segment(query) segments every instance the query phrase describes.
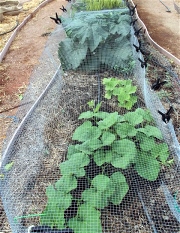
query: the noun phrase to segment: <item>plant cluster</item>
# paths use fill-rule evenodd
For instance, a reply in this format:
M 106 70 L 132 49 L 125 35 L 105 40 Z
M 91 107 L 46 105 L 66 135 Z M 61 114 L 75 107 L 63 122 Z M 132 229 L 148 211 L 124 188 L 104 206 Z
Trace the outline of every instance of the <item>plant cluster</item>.
M 112 78 L 105 78 L 103 79 L 103 83 L 105 86 L 105 98 L 110 99 L 113 97 L 111 96 L 117 96 L 118 102 L 118 106 L 126 108 L 128 110 L 130 110 L 132 107 L 137 101 L 137 97 L 133 95 L 136 92 L 137 88 L 137 87 L 132 85 L 132 80 L 120 80 L 116 78 L 110 77 Z
M 118 8 L 122 6 L 123 6 L 122 0 L 100 0 L 96 1 L 92 0 L 83 0 L 84 4 L 85 2 L 86 10 L 91 11 L 102 10 L 107 9 L 111 9 Z
M 99 111 L 100 103 L 96 108 L 92 100 L 88 104 L 94 110 L 81 113 L 79 117 L 83 122 L 74 132 L 72 136 L 73 144 L 69 146 L 66 161 L 60 164 L 60 169 L 62 177 L 53 185 L 49 186 L 46 191 L 48 202 L 41 218 L 41 224 L 61 229 L 67 227 L 73 229 L 75 233 L 98 233 L 102 232 L 101 219 L 100 221 L 101 211 L 111 203 L 117 205 L 121 203 L 128 191 L 129 187 L 123 172 L 125 169 L 134 168 L 140 177 L 144 178 L 150 181 L 156 180 L 160 170 L 161 164 L 165 164 L 169 155 L 168 150 L 168 146 L 162 142 L 162 136 L 160 130 L 152 125 L 152 118 L 149 112 L 140 108 L 122 115 L 117 112 L 110 113 Z M 85 178 L 87 184 L 78 197 L 73 195 L 73 191 L 77 189 L 80 178 Z M 65 213 L 75 201 L 77 210 L 73 217 L 67 218 Z M 92 161 L 99 168 L 99 172 L 95 172 L 93 176 L 88 173 L 88 167 Z M 107 173 L 106 166 L 111 166 L 111 174 Z
M 71 18 L 62 18 L 62 23 L 67 34 L 67 38 L 59 44 L 59 48 L 58 52 L 61 63 L 64 70 L 77 70 L 77 69 L 90 71 L 100 69 L 100 67 L 106 67 L 110 69 L 115 69 L 119 72 L 126 73 L 131 72 L 134 67 L 131 44 L 129 39 L 130 37 L 130 20 L 129 12 L 126 8 L 120 11 L 108 12 L 77 13 Z

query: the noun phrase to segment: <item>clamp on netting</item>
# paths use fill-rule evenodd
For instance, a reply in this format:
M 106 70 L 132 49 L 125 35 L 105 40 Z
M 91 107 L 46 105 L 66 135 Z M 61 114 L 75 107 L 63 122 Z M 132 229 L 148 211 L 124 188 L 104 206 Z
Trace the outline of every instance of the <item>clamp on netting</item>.
M 169 121 L 171 117 L 170 114 L 172 113 L 173 109 L 172 105 L 169 109 L 169 111 L 168 109 L 166 113 L 162 113 L 162 112 L 158 110 L 158 113 L 162 116 L 162 120 L 167 124 Z
M 151 89 L 154 90 L 159 90 L 163 85 L 167 83 L 167 81 L 164 81 L 160 82 L 160 78 L 158 78 L 155 83 L 152 84 Z
M 147 57 L 146 59 L 145 57 L 143 62 L 139 57 L 138 59 L 141 63 L 141 68 L 144 68 L 145 67 L 146 69 L 147 65 Z
M 62 4 L 62 8 L 60 8 L 63 12 L 67 12 L 67 10 Z
M 61 20 L 58 16 L 57 11 L 56 13 L 56 18 L 52 17 L 49 17 L 53 20 L 55 20 L 53 21 L 57 24 L 61 24 Z

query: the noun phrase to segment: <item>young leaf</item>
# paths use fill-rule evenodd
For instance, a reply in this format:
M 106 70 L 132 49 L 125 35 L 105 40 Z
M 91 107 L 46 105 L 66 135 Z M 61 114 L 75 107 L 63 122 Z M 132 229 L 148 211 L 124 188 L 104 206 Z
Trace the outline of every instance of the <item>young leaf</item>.
M 115 139 L 116 138 L 114 134 L 107 131 L 103 132 L 101 139 L 101 140 L 103 144 L 103 146 L 111 145 L 112 143 Z
M 110 90 L 106 91 L 105 96 L 106 99 L 111 99 L 112 95 L 112 91 L 108 91 Z
M 108 91 L 113 91 L 117 84 L 118 85 L 119 84 L 119 80 L 115 78 L 105 78 L 103 79 L 103 83 L 105 86 L 105 90 Z
M 14 163 L 13 161 L 11 162 L 7 164 L 6 164 L 4 168 L 5 168 L 5 171 L 8 171 L 13 167 Z
M 167 144 L 163 143 L 159 144 L 157 144 L 153 147 L 151 151 L 151 155 L 155 158 L 156 158 L 161 162 L 164 164 L 165 164 L 169 156 L 168 148 Z
M 110 198 L 110 201 L 115 205 L 119 205 L 122 201 L 122 200 L 125 196 L 127 193 L 129 189 L 129 187 L 124 176 L 121 172 L 116 172 L 111 175 L 110 179 L 111 185 L 110 183 L 110 188 L 114 189 L 114 191 Z
M 94 113 L 97 113 L 98 112 L 100 108 L 102 103 L 99 103 L 99 105 L 98 103 L 94 109 Z
M 140 176 L 150 181 L 155 181 L 157 178 L 160 170 L 160 166 L 158 161 L 156 159 L 144 152 L 144 153 L 139 152 L 137 157 L 136 160 L 135 165 L 135 169 Z
M 77 128 L 76 129 L 72 137 L 73 140 L 77 140 L 81 142 L 84 142 L 88 140 L 100 138 L 98 137 L 101 135 L 101 131 L 98 127 L 94 126 L 91 125 L 93 124 L 89 121 L 87 121 L 82 124 L 82 125 Z
M 78 119 L 88 119 L 93 117 L 94 116 L 94 112 L 90 111 L 85 112 L 81 113 Z
M 88 165 L 90 161 L 88 155 L 86 155 L 82 153 L 76 153 L 68 160 L 60 164 L 60 166 L 61 174 L 65 176 L 74 175 L 77 177 L 81 177 L 85 175 L 84 165 L 85 166 L 87 166 Z

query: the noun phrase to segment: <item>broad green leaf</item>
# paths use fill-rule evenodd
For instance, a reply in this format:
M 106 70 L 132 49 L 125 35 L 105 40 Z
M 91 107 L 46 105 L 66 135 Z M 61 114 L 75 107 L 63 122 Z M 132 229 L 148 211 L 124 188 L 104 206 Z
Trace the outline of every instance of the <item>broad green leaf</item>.
M 126 154 L 121 154 L 113 153 L 113 154 L 112 158 L 111 163 L 114 167 L 119 168 L 125 169 L 130 165 L 133 160 L 135 156 L 135 155 L 129 153 L 125 155 Z
M 125 120 L 124 116 L 120 115 L 119 114 L 117 122 L 120 123 L 120 122 L 124 122 Z
M 114 191 L 110 198 L 110 201 L 115 205 L 119 205 L 122 201 L 122 200 L 125 196 L 127 193 L 129 189 L 129 187 L 124 176 L 121 172 L 116 172 L 112 174 L 110 178 L 111 184 L 110 183 L 110 188 L 114 189 Z
M 143 122 L 143 117 L 136 112 L 129 112 L 124 115 L 125 120 L 127 120 L 130 124 L 134 126 L 139 124 Z
M 65 176 L 71 175 L 75 175 L 77 177 L 81 177 L 85 175 L 84 165 L 85 166 L 87 166 L 88 165 L 90 161 L 88 155 L 86 155 L 82 153 L 79 153 L 75 154 L 68 160 L 60 164 L 60 166 L 61 174 Z
M 81 144 L 77 144 L 76 147 L 77 150 L 89 155 L 93 153 L 93 149 L 91 147 L 90 149 L 89 142 L 87 141 Z
M 86 43 L 82 44 L 75 42 L 71 39 L 70 38 L 66 38 L 66 40 L 60 42 L 59 47 L 58 53 L 63 67 L 67 70 L 72 69 L 77 69 L 83 60 L 86 56 L 88 48 L 88 46 Z M 72 58 L 73 56 L 73 60 Z
M 160 165 L 158 161 L 154 158 L 146 153 L 141 153 L 139 152 L 137 157 L 136 160 L 135 165 L 135 169 L 140 176 L 150 181 L 155 181 L 157 178 L 160 171 Z
M 112 143 L 115 139 L 116 138 L 114 134 L 107 131 L 105 131 L 102 135 L 101 140 L 103 144 L 103 146 L 111 145 Z
M 68 193 L 64 193 L 55 189 L 52 184 L 46 188 L 46 194 L 48 198 L 48 203 L 49 207 L 53 209 L 54 207 L 57 208 L 57 207 L 61 210 L 66 210 L 71 204 L 72 199 L 72 195 Z
M 93 151 L 102 147 L 103 146 L 100 140 L 98 139 L 93 139 L 86 142 L 89 143 L 89 147 L 90 147 L 92 151 L 93 149 Z
M 149 122 L 152 122 L 153 120 L 153 119 L 149 110 L 145 110 L 141 108 L 138 108 L 134 111 L 143 117 L 143 119 Z
M 90 111 L 85 112 L 81 113 L 78 119 L 88 119 L 93 117 L 94 116 L 94 112 Z
M 85 219 L 89 220 L 90 215 L 91 216 L 93 220 L 94 215 L 96 218 L 100 218 L 101 214 L 101 212 L 97 210 L 93 207 L 88 204 L 82 204 L 78 209 L 78 210 L 77 214 L 79 218 L 85 220 Z
M 77 145 L 69 145 L 67 154 L 67 158 L 70 159 L 73 155 L 74 154 L 79 153 L 79 149 L 78 151 L 75 147 Z
M 102 112 L 100 111 L 96 113 L 94 113 L 94 116 L 97 118 L 103 119 L 107 118 L 107 116 L 111 113 L 106 112 Z
M 159 143 L 161 144 L 157 144 L 152 148 L 151 153 L 153 157 L 158 159 L 158 160 L 164 164 L 165 164 L 165 163 L 169 156 L 169 153 L 167 144 L 163 143 Z
M 53 206 L 53 209 L 52 206 L 47 205 L 45 209 L 42 213 L 43 214 L 40 218 L 40 224 L 43 225 L 50 226 L 51 228 L 64 229 L 65 220 L 64 217 L 64 210 L 62 210 L 56 206 Z
M 117 122 L 118 116 L 118 112 L 113 112 L 115 113 L 110 113 L 106 118 L 101 121 L 100 120 L 97 124 L 99 125 L 99 129 L 104 130 L 102 129 L 107 129 L 109 128 Z
M 56 189 L 61 192 L 68 193 L 74 189 L 77 188 L 77 180 L 74 176 L 70 175 L 66 176 L 62 176 L 55 184 Z
M 98 209 L 104 209 L 107 205 L 108 207 L 108 200 L 107 196 L 103 194 L 104 193 L 98 191 L 94 188 L 89 188 L 91 189 L 86 189 L 82 194 L 82 198 L 84 202 Z
M 128 167 L 134 159 L 134 158 L 137 153 L 135 143 L 127 139 L 121 139 L 123 140 L 115 141 L 112 145 L 112 150 L 117 153 L 113 153 L 111 164 L 115 167 L 124 169 Z
M 99 166 L 103 165 L 105 163 L 110 163 L 112 159 L 112 151 L 98 150 L 94 153 L 94 157 L 93 157 L 96 164 Z
M 125 155 L 129 153 L 133 155 L 136 155 L 136 148 L 135 143 L 130 140 L 126 139 L 121 139 L 123 140 L 118 140 L 113 143 L 112 146 L 112 150 L 120 154 L 124 154 Z
M 156 145 L 154 139 L 155 138 L 152 138 L 144 136 L 143 140 L 140 144 L 140 148 L 144 151 L 151 151 Z
M 102 192 L 106 190 L 106 188 L 107 190 L 110 182 L 110 178 L 104 175 L 97 175 L 92 181 L 92 183 L 91 183 L 94 188 L 98 191 L 101 191 Z
M 77 144 L 76 147 L 77 150 L 81 151 L 86 154 L 90 154 L 95 150 L 101 148 L 103 145 L 101 141 L 100 140 L 95 138 L 96 139 L 89 140 L 81 144 Z
M 87 121 L 82 124 L 82 125 L 77 128 L 76 129 L 72 137 L 73 140 L 78 140 L 76 141 L 84 142 L 92 139 L 96 139 L 101 135 L 101 131 L 98 127 L 94 126 L 91 125 L 93 124 L 89 121 Z
M 163 139 L 161 132 L 158 128 L 154 126 L 147 125 L 143 128 L 139 128 L 138 131 L 143 133 L 147 135 L 149 137 L 153 136 L 154 137 L 158 138 L 159 139 Z
M 93 207 L 88 204 L 82 204 L 78 209 L 77 216 L 73 218 L 71 218 L 68 222 L 68 226 L 72 229 L 73 229 L 75 233 L 98 233 L 96 232 L 100 233 L 102 232 L 102 228 L 100 218 L 100 211 L 97 210 Z
M 92 186 L 90 189 L 86 189 L 82 194 L 82 198 L 84 202 L 90 205 L 99 209 L 102 209 L 108 205 L 108 198 L 113 194 L 114 190 L 114 189 L 112 186 L 110 189 L 110 178 L 104 175 L 97 175 L 92 181 Z
M 129 136 L 130 137 L 131 137 L 135 136 L 137 131 L 134 127 L 135 126 L 133 126 L 126 122 L 118 124 L 117 124 L 115 128 L 115 129 L 117 133 L 121 138 L 125 138 Z

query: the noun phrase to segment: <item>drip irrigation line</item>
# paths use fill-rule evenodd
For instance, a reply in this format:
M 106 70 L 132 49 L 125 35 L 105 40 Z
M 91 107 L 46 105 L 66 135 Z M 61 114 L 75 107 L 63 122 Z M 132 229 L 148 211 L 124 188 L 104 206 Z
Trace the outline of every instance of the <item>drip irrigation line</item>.
M 101 82 L 99 74 L 97 74 L 98 88 L 98 97 L 97 99 L 98 105 L 101 101 Z
M 16 108 L 23 106 L 27 104 L 32 103 L 32 101 L 29 102 L 25 103 L 24 103 L 13 107 L 8 109 L 6 109 L 2 111 L 0 111 L 0 114 L 6 112 L 7 112 Z
M 16 20 L 16 24 L 13 28 L 8 31 L 1 33 L 0 36 L 4 35 L 11 32 L 16 29 L 19 24 L 19 22 L 20 21 Z

